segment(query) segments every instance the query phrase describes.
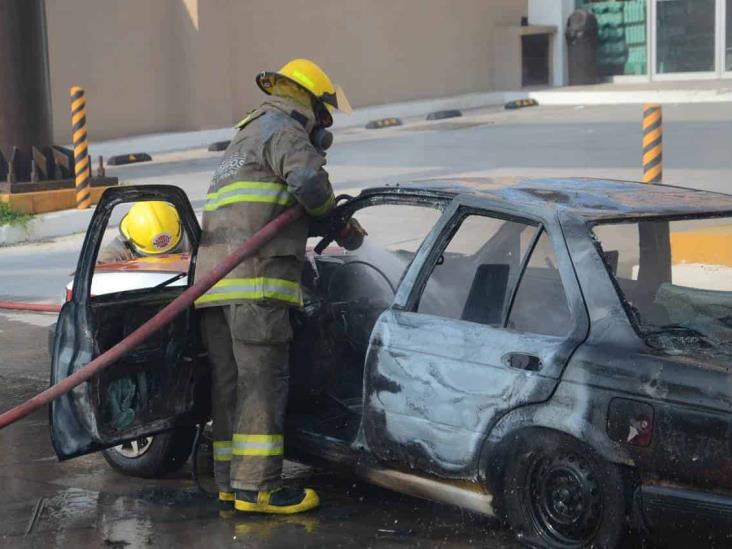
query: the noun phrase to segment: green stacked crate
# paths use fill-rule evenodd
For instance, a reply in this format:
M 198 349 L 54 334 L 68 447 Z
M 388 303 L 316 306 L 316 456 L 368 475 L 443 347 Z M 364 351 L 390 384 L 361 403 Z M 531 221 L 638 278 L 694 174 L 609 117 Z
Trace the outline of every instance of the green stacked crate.
M 646 20 L 646 0 L 629 0 L 624 2 L 623 3 L 623 19 L 625 24 L 634 24 L 641 23 L 645 24 Z
M 646 45 L 646 28 L 645 24 L 626 24 L 624 30 L 625 41 L 629 45 Z
M 582 8 L 593 13 L 597 17 L 599 46 L 598 51 L 598 68 L 601 75 L 610 75 L 617 74 L 626 61 L 626 49 L 623 21 L 623 7 L 624 1 L 607 1 L 605 2 L 595 2 L 583 4 Z
M 598 23 L 598 37 L 599 41 L 598 60 L 600 75 L 635 74 L 645 74 L 647 65 L 646 54 L 646 0 L 615 0 L 611 1 L 582 3 L 579 8 L 592 12 L 596 16 Z
M 634 46 L 628 48 L 628 53 L 625 65 L 625 70 L 624 74 L 631 75 L 641 75 L 646 74 L 647 55 L 645 46 Z
M 627 59 L 625 63 L 625 74 L 645 74 L 647 65 L 646 2 L 645 0 L 624 1 L 623 11 L 625 31 L 625 40 L 628 48 Z

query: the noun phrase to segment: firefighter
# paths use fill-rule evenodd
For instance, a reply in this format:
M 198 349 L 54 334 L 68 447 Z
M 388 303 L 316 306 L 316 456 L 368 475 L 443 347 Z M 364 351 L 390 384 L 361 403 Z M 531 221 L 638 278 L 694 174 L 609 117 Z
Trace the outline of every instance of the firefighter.
M 288 310 L 301 304 L 300 280 L 309 230 L 324 223 L 311 223 L 326 218 L 336 202 L 325 166 L 324 151 L 333 139 L 325 129 L 332 124 L 331 110 L 350 112 L 350 106 L 341 89 L 312 61 L 296 58 L 276 72 L 262 72 L 255 78 L 260 89 L 269 97 L 237 125 L 238 130 L 213 175 L 204 207 L 202 239 L 197 258 L 196 276 L 204 275 L 270 220 L 298 202 L 308 214 L 286 228 L 252 258 L 247 259 L 195 302 L 202 311 L 202 327 L 212 369 L 212 403 L 215 473 L 221 507 L 242 511 L 286 514 L 302 512 L 319 506 L 316 491 L 283 486 L 281 478 L 284 443 L 283 430 L 289 378 L 289 342 L 293 339 Z M 350 222 L 349 231 L 362 231 L 354 222 Z
M 97 263 L 113 263 L 126 261 L 141 257 L 154 256 L 181 251 L 188 248 L 179 216 L 175 207 L 166 202 L 158 201 L 142 201 L 134 204 L 122 219 L 119 225 L 120 234 L 100 251 Z

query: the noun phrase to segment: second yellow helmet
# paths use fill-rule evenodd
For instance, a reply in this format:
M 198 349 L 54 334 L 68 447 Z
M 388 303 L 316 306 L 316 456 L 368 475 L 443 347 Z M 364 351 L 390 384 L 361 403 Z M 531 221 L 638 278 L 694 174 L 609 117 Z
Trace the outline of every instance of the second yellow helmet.
M 155 255 L 167 253 L 174 249 L 182 239 L 182 228 L 180 218 L 175 208 L 170 203 L 159 201 L 145 201 L 135 203 L 121 221 L 119 227 L 122 235 L 136 251 L 144 255 Z

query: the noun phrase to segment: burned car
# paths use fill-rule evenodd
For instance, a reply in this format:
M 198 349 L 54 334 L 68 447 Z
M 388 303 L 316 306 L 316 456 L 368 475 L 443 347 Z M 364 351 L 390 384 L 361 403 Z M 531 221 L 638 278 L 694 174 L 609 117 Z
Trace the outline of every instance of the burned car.
M 356 216 L 370 233 L 362 247 L 352 253 L 332 248 L 321 256 L 310 252 L 303 275 L 304 306 L 294 311 L 286 454 L 305 460 L 323 460 L 346 468 L 376 484 L 487 514 L 500 513 L 528 543 L 550 547 L 618 547 L 630 524 L 656 532 L 667 518 L 685 532 L 719 530 L 732 516 L 732 387 L 729 369 L 732 353 L 732 196 L 666 186 L 588 179 L 461 179 L 367 189 L 337 208 L 337 220 Z M 193 425 L 209 420 L 206 353 L 199 340 L 196 310 L 190 310 L 115 365 L 51 405 L 51 431 L 56 454 L 63 460 L 160 433 L 181 444 L 175 460 L 185 459 Z M 194 251 L 201 232 L 185 193 L 175 187 L 147 186 L 107 190 L 96 210 L 81 253 L 70 299 L 61 310 L 54 345 L 51 382 L 57 382 L 121 340 L 185 289 L 171 284 L 91 296 L 97 251 L 113 207 L 137 200 L 166 200 L 177 208 Z

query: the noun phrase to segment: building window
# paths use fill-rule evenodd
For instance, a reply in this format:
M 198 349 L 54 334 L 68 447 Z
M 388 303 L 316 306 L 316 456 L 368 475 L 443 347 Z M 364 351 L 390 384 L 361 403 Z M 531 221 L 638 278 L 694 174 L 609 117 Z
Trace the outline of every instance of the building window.
M 677 0 L 657 2 L 657 73 L 710 72 L 715 70 L 715 10 L 716 0 Z

